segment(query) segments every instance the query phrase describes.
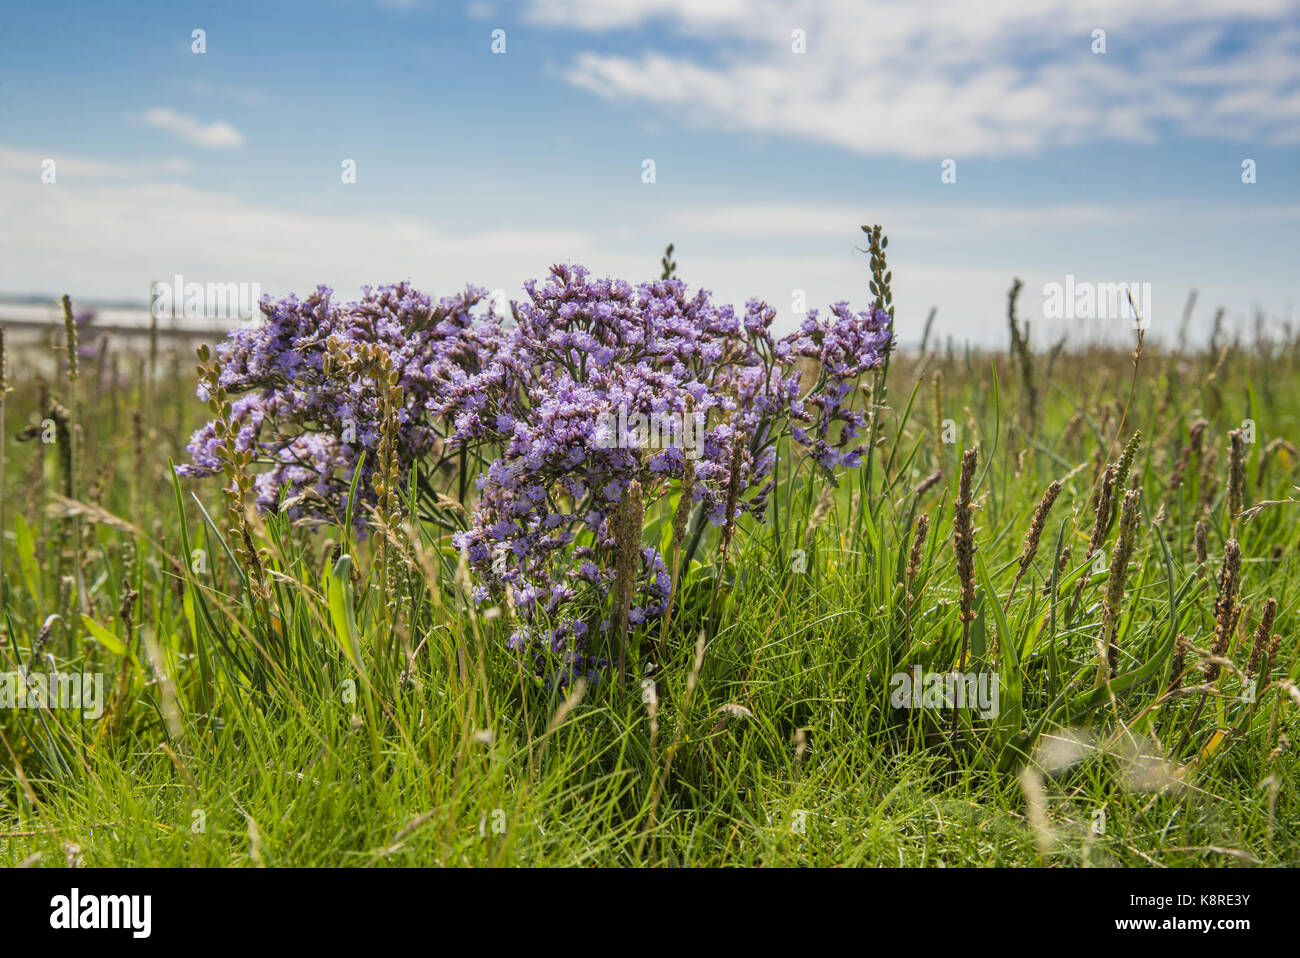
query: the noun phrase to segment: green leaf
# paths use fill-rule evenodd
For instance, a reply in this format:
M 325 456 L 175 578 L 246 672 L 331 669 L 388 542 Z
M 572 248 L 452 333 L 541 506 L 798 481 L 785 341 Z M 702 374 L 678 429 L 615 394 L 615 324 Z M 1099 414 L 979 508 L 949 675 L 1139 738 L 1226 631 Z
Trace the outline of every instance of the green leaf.
M 39 569 L 35 555 L 35 542 L 30 528 L 21 514 L 15 514 L 15 527 L 17 542 L 17 551 L 20 569 L 30 595 L 40 604 L 42 596 Z
M 996 623 L 1000 650 L 999 671 L 1000 695 L 1007 700 L 1005 704 L 1000 702 L 1000 713 L 997 719 L 1000 743 L 1021 730 L 1023 718 L 1023 696 L 1017 644 L 992 585 L 981 552 L 975 555 L 977 574 L 984 590 L 985 606 L 992 611 Z
M 110 651 L 118 655 L 126 656 L 127 652 L 124 644 L 115 634 L 85 615 L 81 615 L 80 619 L 87 630 L 93 638 Z
M 973 662 L 984 662 L 987 650 L 987 628 L 985 603 L 981 602 L 975 619 L 971 622 L 970 635 L 970 655 L 969 660 Z M 962 663 L 958 663 L 958 668 L 964 667 Z
M 198 642 L 198 632 L 197 628 L 193 592 L 193 588 L 185 588 L 183 596 L 183 608 L 185 617 L 189 627 L 192 640 L 197 646 Z
M 350 555 L 344 554 L 334 563 L 329 572 L 328 597 L 331 619 L 336 637 L 344 653 L 358 673 L 365 675 L 360 652 L 360 640 L 355 618 L 351 579 L 352 559 Z

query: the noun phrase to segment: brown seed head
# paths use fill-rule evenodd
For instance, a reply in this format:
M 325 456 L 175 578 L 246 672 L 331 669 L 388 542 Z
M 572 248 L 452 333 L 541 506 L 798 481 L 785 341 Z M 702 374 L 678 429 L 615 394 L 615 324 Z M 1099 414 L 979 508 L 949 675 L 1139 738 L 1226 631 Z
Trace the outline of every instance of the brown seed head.
M 1244 504 L 1245 480 L 1245 456 L 1243 436 L 1241 429 L 1234 429 L 1229 434 L 1230 443 L 1229 456 L 1229 486 L 1228 490 L 1229 502 L 1229 517 L 1234 520 L 1241 514 Z
M 1046 489 L 1032 518 L 1030 528 L 1026 536 L 1025 544 L 1021 554 L 1017 579 L 1021 577 L 1032 562 L 1037 552 L 1046 521 L 1062 487 L 1061 480 L 1054 480 Z
M 1186 656 L 1188 645 L 1188 640 L 1185 635 L 1179 634 L 1176 641 L 1175 651 L 1172 661 L 1169 685 L 1170 690 L 1179 688 L 1186 665 Z
M 1086 557 L 1091 557 L 1104 544 L 1109 527 L 1114 491 L 1116 487 L 1116 466 L 1112 465 L 1107 467 L 1103 474 L 1097 498 L 1094 524 L 1090 537 Z
M 1255 633 L 1250 657 L 1246 670 L 1248 676 L 1255 674 L 1263 663 L 1269 642 L 1272 636 L 1272 628 L 1278 606 L 1276 598 L 1270 597 L 1265 602 L 1261 615 L 1261 621 Z
M 1241 561 L 1240 545 L 1236 539 L 1229 539 L 1225 547 L 1223 562 L 1218 581 L 1218 594 L 1215 605 L 1215 617 L 1216 627 L 1211 652 L 1214 656 L 1223 657 L 1228 650 L 1236 624 L 1238 612 L 1236 601 Z M 1220 664 L 1208 663 L 1204 670 L 1207 681 L 1214 681 L 1220 675 Z
M 922 514 L 917 519 L 913 543 L 910 552 L 907 573 L 909 584 L 909 594 L 911 591 L 911 582 L 919 572 L 922 559 L 924 545 L 928 534 L 929 518 L 927 514 Z
M 973 621 L 975 614 L 974 556 L 976 551 L 971 513 L 973 479 L 978 457 L 977 447 L 966 449 L 962 459 L 958 496 L 955 505 L 953 540 L 960 589 L 959 600 L 963 621 Z

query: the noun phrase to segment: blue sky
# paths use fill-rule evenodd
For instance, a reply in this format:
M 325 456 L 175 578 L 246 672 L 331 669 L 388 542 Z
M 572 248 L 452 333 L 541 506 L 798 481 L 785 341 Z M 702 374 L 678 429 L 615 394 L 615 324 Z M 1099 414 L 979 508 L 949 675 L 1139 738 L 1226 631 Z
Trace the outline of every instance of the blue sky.
M 363 284 L 409 279 L 438 294 L 471 282 L 511 294 L 554 261 L 573 260 L 635 280 L 654 276 L 664 244 L 675 242 L 681 277 L 733 301 L 767 297 L 789 323 L 793 290 L 805 289 L 810 306 L 866 297 L 858 224 L 881 221 L 889 234 L 901 336 L 913 339 L 932 305 L 942 335 L 1001 343 L 1006 289 L 1014 275 L 1027 281 L 1020 308 L 1043 337 L 1124 334 L 1114 322 L 1054 324 L 1041 318 L 1044 283 L 1078 280 L 1152 283 L 1152 336 L 1177 327 L 1189 288 L 1200 289 L 1199 327 L 1220 304 L 1242 323 L 1258 308 L 1289 321 L 1300 289 L 1300 8 L 1273 0 L 1151 0 L 1135 10 L 1130 2 L 867 2 L 859 0 L 522 0 L 503 2 L 312 2 L 6 4 L 0 22 L 0 296 L 69 291 L 75 298 L 141 298 L 156 277 L 259 283 L 273 295 L 328 284 L 350 296 Z M 356 184 L 341 182 L 342 160 L 356 161 Z M 1255 160 L 1258 181 L 1242 183 L 1241 162 Z M 206 53 L 192 53 L 192 30 L 205 30 Z M 955 160 L 956 183 L 940 182 L 943 161 Z M 45 159 L 56 161 L 56 183 L 40 182 Z M 491 52 L 493 30 L 505 30 L 505 53 Z M 655 183 L 641 182 L 644 159 L 655 160 Z M 1105 53 L 1094 52 L 1094 30 L 1105 30 Z

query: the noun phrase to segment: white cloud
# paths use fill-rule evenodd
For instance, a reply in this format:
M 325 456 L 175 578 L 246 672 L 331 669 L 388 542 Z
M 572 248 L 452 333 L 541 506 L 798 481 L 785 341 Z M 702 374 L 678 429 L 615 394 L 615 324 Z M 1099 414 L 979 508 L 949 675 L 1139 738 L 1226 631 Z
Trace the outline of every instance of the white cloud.
M 364 285 L 411 279 L 430 291 L 450 293 L 470 282 L 519 293 L 523 279 L 543 274 L 552 261 L 590 261 L 595 247 L 583 234 L 557 229 L 499 229 L 454 235 L 410 216 L 310 214 L 253 203 L 228 194 L 160 181 L 91 182 L 61 175 L 56 186 L 39 182 L 39 165 L 28 168 L 24 152 L 0 147 L 0 220 L 23 224 L 22 231 L 0 230 L 0 289 L 11 294 L 70 292 L 75 295 L 110 299 L 143 297 L 151 281 L 179 273 L 202 282 L 257 282 L 270 294 L 304 293 L 325 282 L 351 297 Z
M 44 160 L 51 159 L 55 161 L 56 176 L 85 180 L 115 180 L 182 173 L 189 172 L 190 164 L 184 158 L 174 157 L 143 164 L 105 161 L 55 150 L 44 152 L 0 145 L 0 173 L 13 174 L 18 178 L 29 177 L 34 181 L 39 180 Z
M 629 218 L 618 209 L 577 229 L 543 225 L 455 233 L 415 216 L 315 214 L 279 208 L 181 184 L 131 178 L 136 168 L 78 157 L 61 159 L 57 186 L 39 183 L 39 153 L 0 146 L 0 221 L 23 224 L 23 230 L 0 231 L 0 294 L 69 293 L 77 299 L 144 299 L 150 282 L 180 273 L 191 281 L 258 283 L 269 295 L 304 294 L 324 282 L 348 299 L 364 285 L 409 280 L 428 292 L 443 296 L 471 283 L 520 297 L 525 279 L 543 276 L 553 262 L 581 262 L 596 273 L 641 280 L 657 276 L 661 237 L 675 241 L 683 280 L 712 289 L 720 302 L 740 304 L 750 297 L 764 298 L 778 310 L 778 329 L 792 328 L 792 291 L 803 290 L 809 307 L 824 307 L 838 300 L 865 303 L 867 270 L 858 223 L 879 221 L 888 227 L 900 337 L 915 344 L 930 306 L 937 306 L 936 337 L 1004 346 L 1006 289 L 1017 271 L 1026 282 L 1021 314 L 1033 322 L 1034 343 L 1045 346 L 1059 335 L 1123 337 L 1128 331 L 1116 324 L 1051 323 L 1041 320 L 1042 285 L 1074 272 L 1080 280 L 1153 282 L 1157 337 L 1178 315 L 1194 276 L 1207 314 L 1221 302 L 1242 316 L 1261 296 L 1272 309 L 1286 305 L 1284 285 L 1228 269 L 1206 269 L 1220 256 L 1202 237 L 1216 235 L 1231 248 L 1268 226 L 1269 235 L 1286 234 L 1300 218 L 1295 204 L 1277 204 L 1265 210 L 1198 207 L 1194 216 L 1174 205 L 1058 204 L 1048 206 L 818 205 L 787 203 L 666 210 L 628 236 L 618 226 Z M 1174 236 L 1176 267 L 1159 268 L 1140 252 Z M 1047 249 L 1027 262 L 1001 243 L 1026 236 Z M 953 248 L 981 252 L 954 265 Z
M 689 0 L 530 0 L 526 13 L 530 20 L 550 27 L 603 31 L 666 23 L 693 40 L 690 54 L 671 52 L 662 33 L 644 32 L 648 48 L 636 55 L 581 52 L 565 71 L 570 83 L 606 98 L 647 102 L 681 112 L 695 124 L 806 138 L 867 154 L 897 154 L 918 158 L 1007 154 L 1107 140 L 1154 143 L 1165 124 L 1189 134 L 1291 142 L 1300 134 L 1300 31 L 1295 4 L 1282 0 L 1093 0 L 1053 0 L 1028 6 L 1014 0 L 944 0 L 923 4 L 902 0 L 732 0 L 704 4 Z M 1093 54 L 1091 46 L 1093 29 L 1106 30 L 1107 53 Z M 807 53 L 791 52 L 791 31 L 805 30 Z
M 204 124 L 194 117 L 165 107 L 155 107 L 144 112 L 140 118 L 146 125 L 169 132 L 189 143 L 206 148 L 240 148 L 244 142 L 244 137 L 236 128 L 224 121 L 215 121 Z
M 955 205 L 872 206 L 860 209 L 844 204 L 807 205 L 786 203 L 695 207 L 667 216 L 668 229 L 689 231 L 698 235 L 792 239 L 807 237 L 854 238 L 854 227 L 867 221 L 891 224 L 890 235 L 917 238 L 963 238 L 969 242 L 987 241 L 994 233 L 1009 230 L 1099 227 L 1114 228 L 1149 221 L 1160 212 L 1155 205 L 1049 204 L 1029 206 Z

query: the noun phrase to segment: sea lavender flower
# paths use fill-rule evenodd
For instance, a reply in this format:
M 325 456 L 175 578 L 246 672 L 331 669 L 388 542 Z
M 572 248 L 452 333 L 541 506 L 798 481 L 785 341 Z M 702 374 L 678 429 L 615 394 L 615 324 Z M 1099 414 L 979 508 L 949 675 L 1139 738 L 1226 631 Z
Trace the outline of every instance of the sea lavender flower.
M 269 511 L 284 509 L 292 517 L 341 522 L 351 481 L 360 466 L 359 495 L 362 505 L 373 504 L 382 406 L 380 391 L 372 377 L 349 377 L 327 369 L 327 343 L 332 335 L 346 343 L 374 344 L 388 351 L 406 401 L 398 412 L 397 456 L 403 478 L 417 460 L 437 469 L 444 457 L 446 426 L 426 412 L 431 398 L 442 395 L 453 382 L 481 369 L 495 354 L 503 334 L 501 319 L 490 307 L 485 314 L 474 310 L 487 293 L 475 288 L 438 302 L 404 284 L 365 289 L 362 300 L 341 306 L 334 303 L 331 290 L 323 286 L 306 299 L 263 300 L 264 324 L 233 331 L 216 349 L 221 386 L 240 397 L 233 402 L 231 429 L 219 434 L 215 422 L 198 429 L 187 446 L 192 462 L 177 469 L 184 476 L 205 476 L 220 470 L 217 448 L 229 443 L 255 452 L 254 463 L 266 467 L 257 481 L 259 507 Z
M 468 526 L 453 537 L 479 581 L 475 598 L 489 602 L 508 589 L 520 622 L 510 644 L 561 665 L 563 674 L 597 676 L 613 660 L 615 519 L 628 489 L 636 482 L 649 504 L 679 488 L 690 471 L 689 506 L 729 533 L 741 514 L 762 519 L 771 492 L 777 443 L 788 434 L 824 471 L 859 465 L 864 417 L 852 404 L 858 377 L 882 363 L 892 343 L 889 313 L 878 308 L 856 314 L 840 302 L 823 318 L 813 311 L 796 332 L 778 340 L 769 331 L 776 311 L 754 299 L 739 312 L 672 278 L 638 284 L 592 276 L 580 265 L 556 265 L 545 280 L 525 283 L 526 299 L 512 305 L 510 318 L 474 312 L 484 293 L 473 288 L 437 304 L 404 284 L 368 290 L 359 302 L 338 306 L 326 286 L 307 298 L 263 302 L 264 325 L 234 332 L 217 348 L 221 386 L 234 395 L 228 427 L 211 423 L 193 435 L 186 476 L 218 472 L 224 443 L 254 452 L 263 469 L 256 482 L 258 507 L 340 523 L 351 478 L 359 470 L 362 503 L 373 505 L 380 406 L 378 386 L 364 376 L 344 375 L 327 361 L 326 341 L 379 345 L 389 353 L 403 394 L 396 448 L 403 481 L 417 461 L 426 482 L 452 459 L 472 453 L 489 463 L 479 476 Z M 644 628 L 668 609 L 673 580 L 656 548 L 641 546 L 638 568 L 623 567 L 633 581 L 625 616 L 630 628 Z M 654 444 L 623 424 L 637 417 L 676 417 L 684 429 L 677 442 Z M 686 418 L 699 432 L 685 443 Z

